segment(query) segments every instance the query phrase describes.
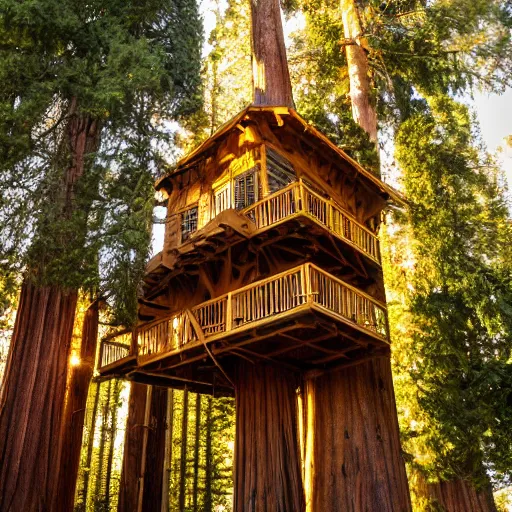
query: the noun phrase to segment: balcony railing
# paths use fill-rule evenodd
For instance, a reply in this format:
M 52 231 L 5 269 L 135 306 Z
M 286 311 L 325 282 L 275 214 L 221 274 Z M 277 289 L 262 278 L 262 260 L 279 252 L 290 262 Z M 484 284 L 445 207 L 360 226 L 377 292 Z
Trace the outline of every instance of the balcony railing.
M 100 347 L 99 364 L 100 367 L 104 367 L 113 363 L 130 355 L 131 341 L 132 334 L 131 333 L 124 333 L 115 337 L 115 341 L 111 340 L 102 340 Z
M 300 214 L 307 215 L 330 230 L 338 237 L 352 244 L 363 253 L 380 264 L 380 256 L 379 241 L 376 235 L 360 223 L 333 201 L 320 195 L 300 180 L 275 193 L 268 196 L 243 210 L 246 215 L 253 220 L 258 229 L 263 229 L 285 220 L 293 215 Z
M 300 308 L 311 308 L 387 342 L 388 337 L 385 305 L 312 264 L 308 263 L 200 304 L 191 310 L 186 310 L 165 319 L 140 327 L 137 332 L 138 358 L 142 362 L 156 355 L 183 349 L 187 344 L 200 340 L 204 342 L 224 337 L 242 330 L 255 327 L 272 322 L 277 318 L 292 314 Z M 107 349 L 101 364 L 111 364 L 111 341 Z

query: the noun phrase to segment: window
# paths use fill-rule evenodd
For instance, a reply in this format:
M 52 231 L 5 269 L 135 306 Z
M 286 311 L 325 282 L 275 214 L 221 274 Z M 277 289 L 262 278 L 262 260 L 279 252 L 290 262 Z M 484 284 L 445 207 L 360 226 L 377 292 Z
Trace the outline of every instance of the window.
M 214 195 L 215 211 L 215 215 L 217 215 L 223 211 L 231 207 L 230 194 L 230 184 L 229 181 L 226 185 L 216 191 Z
M 296 173 L 289 161 L 271 148 L 266 147 L 267 174 L 269 193 L 273 193 L 285 187 L 296 180 Z
M 198 222 L 198 208 L 194 207 L 185 211 L 181 215 L 181 241 L 184 242 L 190 238 L 191 234 L 197 230 Z
M 256 166 L 254 168 L 240 175 L 235 177 L 234 182 L 235 209 L 239 210 L 243 209 L 254 203 L 257 199 L 257 179 Z

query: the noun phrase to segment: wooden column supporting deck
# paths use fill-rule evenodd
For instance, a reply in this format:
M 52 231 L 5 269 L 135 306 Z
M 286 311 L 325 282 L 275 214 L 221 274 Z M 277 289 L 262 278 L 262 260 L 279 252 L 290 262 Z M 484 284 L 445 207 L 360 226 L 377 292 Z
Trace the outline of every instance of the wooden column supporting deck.
M 241 361 L 236 368 L 235 375 L 237 422 L 236 427 L 234 512 L 272 511 L 279 512 L 304 512 L 304 506 L 296 414 L 296 397 L 297 377 L 291 373 L 265 364 L 253 364 L 249 362 Z
M 304 437 L 306 442 L 305 457 L 305 481 L 307 512 L 339 511 L 362 512 L 411 512 L 411 507 L 406 472 L 400 449 L 399 431 L 393 387 L 390 361 L 389 357 L 379 357 L 343 370 L 329 373 L 307 381 L 304 405 L 306 416 Z

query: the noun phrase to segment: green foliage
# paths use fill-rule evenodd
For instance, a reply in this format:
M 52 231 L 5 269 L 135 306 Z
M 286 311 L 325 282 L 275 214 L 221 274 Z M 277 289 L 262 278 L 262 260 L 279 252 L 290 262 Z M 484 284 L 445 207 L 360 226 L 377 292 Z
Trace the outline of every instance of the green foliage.
M 169 155 L 172 131 L 168 121 L 181 119 L 195 111 L 201 104 L 200 71 L 201 25 L 194 0 L 88 2 L 41 0 L 21 3 L 3 0 L 0 18 L 0 39 L 3 51 L 0 57 L 0 231 L 2 262 L 14 274 L 30 269 L 31 276 L 43 284 L 55 283 L 64 286 L 94 286 L 112 299 L 114 305 L 124 305 L 116 321 L 132 323 L 135 303 L 133 292 L 141 275 L 140 269 L 148 255 L 152 194 L 150 183 L 161 173 L 162 160 Z M 95 126 L 95 132 L 85 141 L 83 174 L 74 188 L 72 199 L 62 191 L 82 144 L 83 126 Z
M 495 479 L 510 479 L 512 462 L 510 401 L 512 397 L 512 268 L 510 256 L 512 233 L 495 168 L 491 162 L 481 158 L 474 146 L 470 120 L 464 107 L 445 97 L 429 99 L 430 108 L 403 123 L 396 137 L 396 155 L 403 172 L 403 183 L 410 205 L 406 218 L 399 219 L 401 233 L 395 232 L 388 246 L 394 253 L 387 262 L 401 265 L 396 269 L 388 268 L 388 285 L 392 290 L 390 310 L 396 307 L 400 293 L 406 318 L 401 320 L 401 334 L 408 336 L 408 342 L 401 341 L 395 351 L 399 373 L 397 399 L 408 412 L 408 418 L 402 422 L 406 445 L 416 454 L 415 461 L 430 477 L 453 478 L 472 478 L 476 484 L 486 484 L 485 470 L 491 470 Z M 405 254 L 397 255 L 396 238 L 406 235 Z

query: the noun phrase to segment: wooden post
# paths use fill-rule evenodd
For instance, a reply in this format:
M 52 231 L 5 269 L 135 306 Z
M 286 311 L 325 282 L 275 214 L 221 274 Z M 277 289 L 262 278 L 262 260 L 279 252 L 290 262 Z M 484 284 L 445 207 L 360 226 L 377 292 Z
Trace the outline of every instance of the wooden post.
M 388 357 L 380 357 L 343 370 L 328 373 L 306 382 L 307 423 L 306 474 L 305 486 L 308 492 L 306 499 L 308 512 L 343 510 L 358 512 L 372 511 L 387 512 L 409 512 L 411 507 L 405 466 L 401 454 L 398 423 L 393 388 L 390 361 Z
M 301 475 L 300 452 L 298 438 L 296 389 L 299 381 L 292 373 L 260 363 L 254 364 L 241 360 L 236 369 L 235 379 L 237 420 L 236 429 L 235 462 L 235 479 L 234 512 L 261 511 L 259 510 L 301 512 L 305 508 Z

